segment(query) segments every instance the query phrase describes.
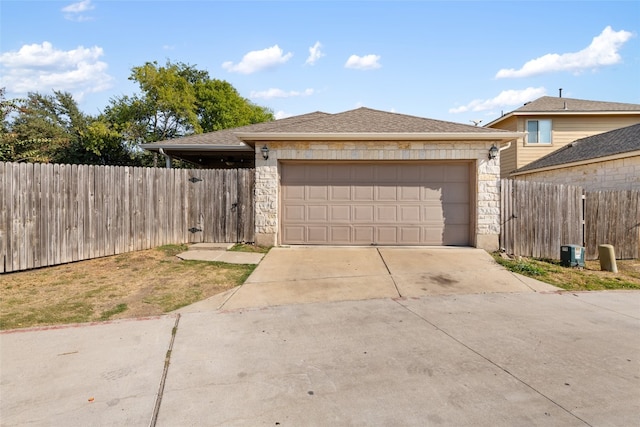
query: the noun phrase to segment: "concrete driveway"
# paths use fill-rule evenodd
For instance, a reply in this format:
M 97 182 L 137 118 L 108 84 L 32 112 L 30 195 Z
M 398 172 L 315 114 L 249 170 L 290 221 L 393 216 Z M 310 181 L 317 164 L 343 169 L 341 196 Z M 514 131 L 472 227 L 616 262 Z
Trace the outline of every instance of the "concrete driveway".
M 536 291 L 535 285 L 519 287 L 499 270 L 476 259 L 489 278 L 461 280 L 454 270 L 424 264 L 423 270 L 395 270 L 417 253 L 400 249 L 340 250 L 344 256 L 333 260 L 335 278 L 326 278 L 329 264 L 319 265 L 314 251 L 281 249 L 268 255 L 288 254 L 290 265 L 261 264 L 248 284 L 220 299 L 221 310 L 203 305 L 156 318 L 0 332 L 0 423 L 4 426 L 34 425 L 97 426 L 294 426 L 445 425 L 468 426 L 560 425 L 564 426 L 639 425 L 640 417 L 640 292 L 605 292 L 579 293 Z M 346 292 L 341 300 L 265 306 L 230 308 L 235 297 L 252 298 L 239 292 L 296 278 L 295 271 L 307 263 L 315 265 L 293 284 L 305 286 L 319 278 L 326 295 L 336 282 L 354 283 L 394 294 L 359 300 Z M 472 287 L 467 294 L 446 288 L 456 281 Z M 256 300 L 268 301 L 263 291 L 255 291 Z M 486 288 L 475 284 L 487 279 Z
M 217 300 L 212 302 L 214 306 L 231 309 L 300 303 L 409 297 L 476 293 L 511 292 L 557 291 L 555 287 L 511 273 L 498 265 L 486 251 L 472 248 L 333 247 L 285 247 L 271 249 L 243 286 L 229 294 L 227 300 Z

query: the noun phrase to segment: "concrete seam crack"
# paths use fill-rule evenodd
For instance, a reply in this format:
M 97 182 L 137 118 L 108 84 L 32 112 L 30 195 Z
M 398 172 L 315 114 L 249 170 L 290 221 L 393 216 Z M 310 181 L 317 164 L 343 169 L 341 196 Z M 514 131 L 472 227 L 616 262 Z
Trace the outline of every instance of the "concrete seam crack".
M 592 427 L 592 425 L 569 410 L 562 405 L 529 384 L 508 370 L 481 353 L 463 342 L 446 331 L 434 323 L 404 305 L 399 301 L 395 300 L 395 302 L 406 310 L 433 327 L 448 337 L 483 359 L 503 372 L 539 395 L 568 414 L 582 422 L 586 425 Z
M 167 376 L 170 363 L 171 355 L 176 335 L 177 335 L 178 326 L 181 316 L 179 313 L 176 315 L 176 319 L 173 329 L 172 327 L 171 338 L 167 352 L 165 358 L 163 371 L 153 410 L 152 417 L 150 421 L 149 427 L 155 427 L 159 413 L 160 408 Z
M 393 283 L 397 293 L 399 297 L 402 297 L 396 282 L 384 258 L 380 252 L 379 248 L 376 247 L 376 250 L 380 257 Z

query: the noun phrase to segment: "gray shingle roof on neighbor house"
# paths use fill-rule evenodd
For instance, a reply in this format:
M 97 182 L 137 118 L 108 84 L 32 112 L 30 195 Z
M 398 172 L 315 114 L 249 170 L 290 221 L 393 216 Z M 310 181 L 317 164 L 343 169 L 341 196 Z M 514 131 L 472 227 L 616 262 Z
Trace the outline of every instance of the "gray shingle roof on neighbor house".
M 515 174 L 526 172 L 549 167 L 556 166 L 605 157 L 635 151 L 640 151 L 640 124 L 637 124 L 604 133 L 579 139 L 515 171 Z
M 640 112 L 640 104 L 621 103 L 613 102 L 595 101 L 567 98 L 545 96 L 528 103 L 512 112 L 534 112 L 536 113 L 565 111 L 570 112 L 621 112 L 625 111 L 634 112 Z

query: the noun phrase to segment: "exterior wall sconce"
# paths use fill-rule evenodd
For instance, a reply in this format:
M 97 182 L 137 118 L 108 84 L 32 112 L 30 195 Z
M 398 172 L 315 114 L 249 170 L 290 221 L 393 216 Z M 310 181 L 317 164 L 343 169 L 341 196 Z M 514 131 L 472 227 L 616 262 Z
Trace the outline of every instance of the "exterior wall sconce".
M 490 149 L 489 148 L 489 153 L 488 155 L 489 159 L 493 160 L 494 159 L 498 156 L 499 150 L 495 145 L 492 145 Z
M 269 149 L 265 144 L 261 149 L 262 155 L 264 160 L 268 160 L 269 156 Z

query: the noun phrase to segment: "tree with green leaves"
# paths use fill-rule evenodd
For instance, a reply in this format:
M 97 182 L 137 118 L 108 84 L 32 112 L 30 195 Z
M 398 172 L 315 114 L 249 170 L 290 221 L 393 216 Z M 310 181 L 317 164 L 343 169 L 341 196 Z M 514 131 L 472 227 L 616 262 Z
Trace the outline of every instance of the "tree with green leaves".
M 141 93 L 113 98 L 101 114 L 95 117 L 82 113 L 71 94 L 55 90 L 52 95 L 29 93 L 26 99 L 4 100 L 4 88 L 0 92 L 0 103 L 2 114 L 2 127 L 0 131 L 0 161 L 18 161 L 126 165 L 154 165 L 153 155 L 139 148 L 141 144 L 172 139 L 196 133 L 215 131 L 273 120 L 273 113 L 267 108 L 259 106 L 240 96 L 237 90 L 228 82 L 210 78 L 208 72 L 186 64 L 168 62 L 162 67 L 156 62 L 150 62 L 132 69 L 130 80 L 137 82 Z
M 18 162 L 24 161 L 29 162 L 91 164 L 140 164 L 136 153 L 129 147 L 123 145 L 121 134 L 106 121 L 82 113 L 71 94 L 55 90 L 53 95 L 44 95 L 37 93 L 29 93 L 26 99 L 3 102 L 2 150 L 0 148 L 0 160 Z M 16 115 L 11 122 L 4 121 L 11 112 Z M 12 111 L 5 113 L 11 107 Z
M 210 78 L 208 72 L 183 63 L 173 63 L 168 60 L 165 66 L 161 66 L 156 62 L 148 62 L 142 66 L 133 68 L 129 79 L 137 82 L 142 92 L 138 95 L 115 98 L 105 110 L 105 116 L 111 123 L 118 123 L 125 137 L 139 144 L 166 140 L 197 133 L 213 131 L 273 120 L 273 114 L 269 109 L 257 105 L 242 97 L 232 85 L 225 81 Z

